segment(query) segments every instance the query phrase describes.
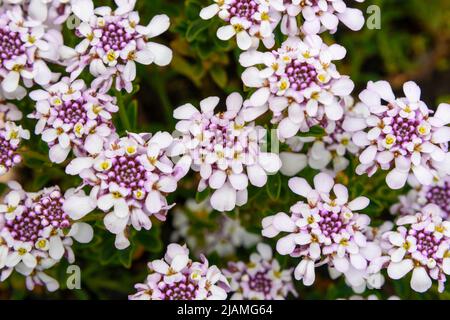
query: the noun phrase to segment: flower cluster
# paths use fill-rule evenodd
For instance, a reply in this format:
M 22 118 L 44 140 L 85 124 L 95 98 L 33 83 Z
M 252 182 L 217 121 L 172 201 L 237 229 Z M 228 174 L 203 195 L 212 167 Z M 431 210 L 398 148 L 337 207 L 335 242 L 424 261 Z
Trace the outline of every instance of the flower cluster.
M 23 129 L 21 125 L 18 125 L 14 122 L 21 120 L 22 114 L 15 105 L 7 103 L 3 105 L 0 101 L 0 176 L 4 175 L 13 167 L 19 164 L 22 160 L 21 154 L 17 153 L 22 139 L 30 139 L 30 134 L 28 130 Z
M 276 248 L 279 254 L 302 258 L 294 272 L 296 280 L 302 280 L 305 285 L 312 285 L 315 279 L 315 267 L 326 264 L 347 276 L 351 277 L 353 272 L 362 272 L 366 270 L 371 260 L 381 255 L 379 248 L 373 243 L 367 240 L 365 233 L 370 220 L 368 216 L 354 212 L 363 209 L 368 206 L 370 200 L 364 197 L 359 197 L 349 202 L 347 189 L 344 185 L 336 184 L 330 176 L 324 173 L 320 173 L 314 177 L 314 190 L 304 178 L 290 178 L 289 183 L 290 189 L 295 193 L 305 198 L 307 202 L 301 201 L 291 207 L 291 215 L 281 212 L 263 219 L 263 236 L 273 238 L 281 232 L 287 232 L 287 235 L 278 240 Z
M 450 274 L 450 222 L 442 219 L 442 215 L 438 206 L 433 204 L 429 204 L 413 215 L 403 216 L 397 220 L 397 230 L 384 233 L 383 237 L 389 246 L 387 251 L 390 258 L 389 264 L 387 270 L 389 277 L 396 280 L 402 278 L 412 271 L 412 275 L 410 284 L 412 289 L 421 293 L 427 291 L 432 285 L 432 279 L 437 281 L 439 292 L 444 290 L 446 280 L 446 276 Z
M 147 65 L 154 63 L 160 66 L 165 66 L 169 64 L 172 58 L 172 51 L 165 46 L 149 40 L 165 32 L 170 26 L 169 18 L 165 15 L 159 15 L 154 17 L 147 26 L 139 25 L 139 13 L 133 10 L 135 1 L 125 1 L 115 0 L 118 7 L 114 12 L 110 7 L 93 8 L 92 0 L 84 1 L 74 13 L 83 21 L 76 29 L 76 34 L 83 39 L 73 50 L 65 50 L 65 56 L 68 65 L 67 70 L 71 75 L 71 80 L 75 80 L 85 67 L 89 66 L 89 71 L 96 78 L 91 85 L 95 88 L 100 88 L 104 91 L 109 90 L 114 80 L 117 91 L 124 89 L 128 92 L 132 91 L 132 83 L 136 77 L 136 63 Z
M 267 174 L 275 174 L 281 168 L 281 161 L 277 154 L 262 151 L 267 130 L 252 123 L 247 123 L 244 119 L 245 110 L 242 109 L 243 99 L 239 93 L 233 93 L 226 99 L 226 111 L 218 113 L 213 113 L 219 102 L 219 97 L 210 97 L 200 102 L 201 112 L 191 104 L 182 105 L 174 111 L 174 118 L 180 120 L 176 125 L 177 135 L 177 142 L 172 149 L 172 155 L 185 154 L 191 159 L 191 166 L 194 171 L 200 172 L 201 180 L 198 188 L 200 192 L 209 187 L 214 190 L 210 200 L 212 207 L 219 211 L 232 211 L 236 205 L 240 206 L 247 203 L 247 189 L 249 182 L 254 186 L 261 187 L 267 183 Z
M 5 196 L 4 203 L 0 205 L 0 280 L 3 281 L 10 276 L 14 270 L 27 277 L 27 286 L 30 291 L 36 285 L 46 285 L 48 290 L 53 291 L 59 287 L 58 282 L 43 272 L 57 263 L 65 256 L 69 263 L 74 263 L 74 254 L 71 248 L 74 239 L 81 243 L 89 243 L 94 235 L 91 226 L 85 223 L 72 221 L 63 207 L 68 198 L 83 196 L 81 191 L 68 190 L 64 195 L 58 187 L 47 188 L 35 193 L 28 193 L 22 190 L 21 186 L 15 182 L 10 182 L 9 185 L 12 190 Z
M 446 219 L 450 217 L 450 177 L 448 175 L 429 186 L 424 186 L 414 180 L 414 188 L 405 195 L 399 196 L 399 202 L 391 207 L 391 214 L 408 215 L 412 215 L 419 211 L 428 204 L 436 204 L 441 210 L 442 217 Z
M 35 130 L 35 134 L 41 134 L 43 139 L 50 147 L 49 155 L 51 162 L 60 163 L 64 162 L 72 149 L 76 156 L 96 155 L 100 153 L 106 140 L 115 130 L 111 120 L 113 113 L 117 112 L 118 108 L 115 104 L 115 99 L 94 89 L 87 87 L 83 80 L 76 80 L 72 83 L 68 78 L 64 78 L 59 82 L 45 88 L 31 92 L 30 97 L 36 101 L 36 111 L 29 116 L 38 120 Z
M 58 61 L 59 53 L 57 49 L 60 45 L 62 40 L 61 34 L 54 30 L 50 31 L 46 31 L 45 27 L 41 22 L 33 20 L 24 15 L 22 8 L 19 6 L 13 6 L 0 9 L 0 79 L 1 87 L 0 92 L 8 99 L 22 99 L 26 94 L 24 87 L 30 87 L 35 83 L 42 85 L 46 85 L 50 83 L 55 76 L 51 71 L 47 65 L 47 61 Z
M 189 258 L 189 251 L 185 246 L 181 246 L 177 244 L 170 244 L 163 259 L 151 261 L 148 265 L 150 272 L 145 283 L 135 285 L 137 293 L 129 296 L 129 300 L 226 300 L 229 289 L 229 285 L 227 280 L 219 269 L 215 266 L 210 266 L 206 258 L 202 256 L 201 262 L 192 262 Z
M 348 8 L 344 0 L 282 0 L 214 0 L 214 3 L 202 9 L 199 16 L 207 21 L 216 15 L 227 24 L 217 29 L 217 37 L 222 40 L 229 40 L 236 35 L 237 45 L 243 51 L 258 48 L 260 41 L 269 49 L 273 47 L 275 43 L 274 31 L 279 24 L 282 33 L 289 36 L 297 36 L 301 33 L 309 35 L 316 34 L 328 30 L 332 33 L 336 32 L 338 25 L 340 21 L 355 32 L 363 27 L 365 21 L 361 11 L 353 8 Z M 299 27 L 297 18 L 301 15 L 305 21 Z M 361 3 L 365 0 L 355 0 Z
M 318 35 L 309 35 L 302 40 L 298 38 L 288 38 L 277 51 L 263 53 L 255 51 L 243 53 L 240 58 L 240 63 L 247 68 L 242 75 L 243 82 L 248 87 L 257 89 L 243 105 L 248 109 L 245 120 L 252 120 L 269 110 L 273 113 L 272 122 L 278 123 L 278 135 L 281 140 L 295 136 L 299 131 L 306 132 L 313 126 L 324 120 L 340 120 L 345 110 L 341 100 L 352 92 L 354 85 L 349 77 L 340 75 L 332 61 L 339 60 L 345 56 L 346 50 L 342 46 L 335 44 L 327 46 Z M 255 65 L 262 66 L 259 70 Z
M 78 219 L 91 212 L 90 207 L 81 203 L 88 203 L 94 200 L 99 209 L 107 213 L 104 218 L 105 227 L 112 233 L 116 235 L 116 248 L 123 249 L 128 247 L 130 243 L 126 236 L 126 228 L 130 224 L 137 230 L 145 229 L 150 230 L 152 223 L 149 217 L 153 215 L 160 220 L 165 221 L 167 212 L 172 206 L 167 203 L 166 195 L 176 190 L 178 181 L 187 173 L 189 167 L 188 158 L 181 158 L 176 165 L 167 157 L 166 152 L 173 142 L 171 135 L 165 132 L 159 132 L 154 135 L 144 133 L 140 134 L 130 133 L 122 138 L 112 135 L 100 153 L 94 157 L 78 157 L 71 161 L 66 169 L 67 174 L 80 175 L 84 181 L 82 186 L 87 185 L 92 186 L 90 197 L 80 198 L 72 197 L 66 206 L 67 213 Z
M 231 290 L 234 292 L 230 299 L 234 300 L 283 300 L 287 298 L 290 293 L 297 297 L 297 293 L 294 288 L 292 280 L 292 269 L 288 270 L 282 270 L 277 260 L 272 257 L 272 249 L 267 244 L 259 243 L 257 247 L 257 253 L 253 253 L 250 257 L 248 264 L 241 261 L 237 262 L 230 262 L 227 268 L 222 271 L 230 281 Z
M 366 130 L 361 132 L 361 118 L 353 122 L 351 118 L 345 123 L 348 131 L 356 131 L 353 135 L 353 140 L 355 144 L 364 148 L 359 158 L 361 163 L 356 170 L 359 175 L 367 173 L 370 177 L 380 168 L 384 170 L 389 170 L 386 179 L 388 186 L 393 189 L 399 189 L 403 187 L 411 173 L 423 185 L 431 185 L 434 178 L 450 172 L 449 162 L 448 143 L 450 139 L 450 128 L 446 125 L 450 124 L 450 104 L 440 104 L 435 114 L 431 117 L 432 111 L 420 100 L 421 90 L 414 82 L 408 82 L 404 84 L 403 89 L 406 97 L 396 99 L 390 86 L 386 81 L 368 82 L 367 89 L 360 93 L 360 98 L 367 106 L 371 114 L 366 120 Z M 388 103 L 383 104 L 382 99 Z
M 347 7 L 346 1 L 342 0 L 286 0 L 288 1 L 275 0 L 284 4 L 285 11 L 283 13 L 281 29 L 286 35 L 297 35 L 300 31 L 305 34 L 315 34 L 323 32 L 327 30 L 332 33 L 336 32 L 339 22 L 341 22 L 353 31 L 358 31 L 363 27 L 365 20 L 362 12 L 358 9 Z M 303 24 L 299 27 L 297 23 L 297 18 L 300 14 L 303 18 Z M 364 2 L 364 0 L 354 0 L 358 2 Z
M 179 208 L 175 208 L 173 215 L 173 223 L 175 230 L 172 234 L 172 241 L 178 241 L 182 238 L 191 250 L 197 254 L 201 252 L 208 254 L 215 252 L 221 257 L 226 257 L 236 253 L 237 249 L 243 247 L 247 249 L 253 246 L 262 239 L 259 235 L 249 232 L 243 227 L 239 218 L 233 218 L 226 215 L 217 215 L 215 216 L 211 214 L 213 210 L 209 203 L 208 199 L 200 203 L 193 199 L 188 199 L 184 205 L 183 209 Z M 206 219 L 211 220 L 214 229 L 199 228 L 192 223 L 198 221 L 201 223 Z
M 217 37 L 222 40 L 228 40 L 236 35 L 237 45 L 242 50 L 247 50 L 258 47 L 261 39 L 266 48 L 271 49 L 275 43 L 275 38 L 273 32 L 280 20 L 281 15 L 277 8 L 282 8 L 278 1 L 264 0 L 214 0 L 215 3 L 201 10 L 200 15 L 202 19 L 208 20 L 217 15 L 228 24 L 217 29 Z

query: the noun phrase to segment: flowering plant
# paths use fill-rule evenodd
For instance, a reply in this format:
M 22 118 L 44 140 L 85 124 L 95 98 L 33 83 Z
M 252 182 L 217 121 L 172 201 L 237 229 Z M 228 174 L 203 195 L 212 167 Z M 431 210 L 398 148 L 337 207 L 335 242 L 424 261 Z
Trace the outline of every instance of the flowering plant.
M 134 300 L 200 300 L 365 299 L 448 299 L 447 277 L 450 273 L 450 154 L 450 102 L 447 96 L 448 17 L 442 14 L 445 0 L 404 2 L 351 0 L 107 0 L 0 0 L 0 298 L 120 298 Z M 376 9 L 383 8 L 383 19 L 378 19 Z

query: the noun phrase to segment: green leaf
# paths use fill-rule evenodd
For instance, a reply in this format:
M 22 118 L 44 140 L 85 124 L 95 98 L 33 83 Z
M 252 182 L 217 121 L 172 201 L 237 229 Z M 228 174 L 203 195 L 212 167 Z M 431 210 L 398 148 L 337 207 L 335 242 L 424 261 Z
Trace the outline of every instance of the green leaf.
M 280 174 L 275 174 L 277 175 L 269 176 L 269 180 L 267 184 L 266 185 L 266 189 L 268 196 L 269 194 L 270 199 L 275 200 L 279 199 L 281 193 L 281 189 L 282 183 Z
M 205 30 L 209 27 L 210 23 L 201 19 L 197 19 L 191 24 L 189 26 L 186 33 L 186 38 L 188 42 L 191 42 L 197 39 L 201 32 Z
M 160 237 L 161 237 L 160 233 L 160 229 L 154 226 L 149 231 L 143 230 L 137 233 L 135 237 L 135 240 L 144 247 L 146 251 L 154 253 L 157 253 L 161 251 L 163 247 L 162 244 Z
M 315 137 L 319 138 L 325 136 L 326 134 L 325 130 L 320 126 L 314 126 L 310 128 L 310 131 L 306 132 L 299 133 L 297 136 L 302 137 Z
M 222 67 L 215 65 L 210 71 L 210 73 L 214 81 L 220 88 L 224 89 L 226 86 L 228 82 L 228 77 L 226 72 Z

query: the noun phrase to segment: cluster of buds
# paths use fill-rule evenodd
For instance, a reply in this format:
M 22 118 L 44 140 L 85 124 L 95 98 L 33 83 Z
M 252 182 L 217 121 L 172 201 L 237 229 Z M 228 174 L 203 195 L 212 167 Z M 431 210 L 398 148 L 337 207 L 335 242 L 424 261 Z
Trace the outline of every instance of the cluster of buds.
M 64 195 L 58 187 L 47 188 L 35 193 L 26 193 L 17 182 L 10 182 L 9 185 L 12 190 L 5 196 L 4 201 L 0 206 L 0 278 L 2 282 L 9 277 L 14 270 L 27 277 L 27 286 L 31 291 L 35 285 L 46 285 L 48 290 L 53 291 L 59 287 L 57 281 L 43 273 L 65 257 L 69 263 L 73 263 L 75 258 L 71 248 L 74 239 L 81 243 L 89 243 L 93 236 L 93 231 L 90 225 L 82 222 L 73 222 L 64 208 L 65 202 L 72 197 L 84 197 L 82 191 L 68 190 Z
M 292 280 L 292 269 L 282 270 L 280 265 L 277 260 L 272 257 L 272 249 L 267 244 L 259 243 L 257 246 L 257 253 L 253 253 L 250 257 L 248 264 L 241 261 L 237 262 L 230 262 L 227 268 L 222 271 L 230 281 L 231 290 L 234 292 L 230 299 L 234 300 L 283 300 L 287 298 L 290 293 L 297 297 L 297 293 L 294 288 Z
M 170 244 L 167 249 L 164 259 L 155 260 L 147 264 L 151 272 L 144 283 L 134 285 L 137 291 L 134 295 L 129 296 L 129 300 L 226 300 L 229 289 L 229 285 L 227 280 L 220 270 L 215 266 L 209 266 L 208 260 L 202 255 L 201 262 L 194 262 L 189 259 L 189 251 L 185 246 L 181 246 L 177 244 Z

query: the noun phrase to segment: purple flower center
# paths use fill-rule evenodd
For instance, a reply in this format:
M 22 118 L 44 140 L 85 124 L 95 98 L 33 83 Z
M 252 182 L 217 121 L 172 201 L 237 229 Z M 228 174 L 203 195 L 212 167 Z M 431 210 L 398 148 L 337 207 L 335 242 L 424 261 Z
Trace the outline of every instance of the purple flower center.
M 111 159 L 112 163 L 112 167 L 106 172 L 108 184 L 109 183 L 113 182 L 117 184 L 121 187 L 126 188 L 130 191 L 130 195 L 131 197 L 134 190 L 143 189 L 145 183 L 147 179 L 150 174 L 145 168 L 139 161 L 137 157 L 131 156 L 122 156 Z
M 268 277 L 268 273 L 269 269 L 264 271 L 259 271 L 255 274 L 253 275 L 248 274 L 249 278 L 248 283 L 249 288 L 254 291 L 264 293 L 262 294 L 268 295 L 270 294 L 272 287 L 272 280 Z
M 68 214 L 63 211 L 62 207 L 64 200 L 59 190 L 56 190 L 41 196 L 30 206 L 25 208 L 21 215 L 16 216 L 13 220 L 8 220 L 5 222 L 5 226 L 15 240 L 34 243 L 38 238 L 42 236 L 43 229 L 50 225 L 55 229 L 59 229 L 68 228 L 70 225 Z
M 196 297 L 198 286 L 196 283 L 191 280 L 189 276 L 183 275 L 180 281 L 169 284 L 162 281 L 157 285 L 162 295 L 161 300 L 194 300 Z
M 342 220 L 339 213 L 336 213 L 322 209 L 318 212 L 322 219 L 318 223 L 320 229 L 323 235 L 327 237 L 332 237 L 338 234 L 347 227 L 347 223 Z
M 414 141 L 414 140 L 418 138 L 422 140 L 417 131 L 417 129 L 423 121 L 423 116 L 418 110 L 415 117 L 411 119 L 404 118 L 399 114 L 393 117 L 391 125 L 392 130 L 389 134 L 395 137 L 395 141 L 393 147 L 392 145 L 391 151 L 399 151 L 403 154 L 410 153 L 407 149 L 407 145 Z M 390 117 L 386 115 L 383 117 Z M 385 134 L 383 138 L 386 136 Z
M 444 238 L 438 239 L 433 235 L 433 232 L 422 230 L 418 231 L 410 229 L 409 234 L 416 238 L 416 250 L 420 252 L 424 257 L 428 258 L 432 258 L 438 260 L 436 256 L 436 252 L 437 252 L 440 245 Z
M 16 153 L 16 152 L 18 148 L 19 147 L 11 145 L 11 144 L 0 132 L 0 165 L 5 167 L 7 171 L 8 170 L 14 166 L 21 162 L 22 159 L 20 155 Z
M 85 107 L 85 103 L 84 99 L 80 98 L 74 101 L 70 100 L 71 101 L 65 101 L 63 105 L 58 109 L 58 117 L 65 123 L 74 125 L 78 123 L 84 124 L 88 121 L 87 113 Z
M 0 29 L 0 67 L 4 67 L 4 61 L 14 59 L 19 56 L 25 53 L 25 46 L 24 42 L 20 38 L 20 34 L 16 32 L 10 30 L 9 26 L 2 26 Z
M 319 84 L 317 80 L 317 71 L 315 67 L 305 62 L 302 62 L 296 59 L 292 60 L 285 68 L 285 77 L 288 78 L 290 84 L 290 88 L 296 91 L 301 91 L 307 88 L 314 84 Z
M 253 15 L 257 12 L 259 8 L 259 4 L 256 1 L 252 0 L 234 0 L 228 5 L 230 6 L 228 10 L 230 14 L 230 20 L 234 17 L 239 17 L 237 18 L 245 19 L 250 22 L 254 21 Z
M 123 49 L 136 37 L 135 33 L 132 34 L 126 31 L 125 28 L 120 25 L 116 22 L 111 22 L 106 24 L 102 30 L 102 35 L 101 35 L 99 44 L 96 46 L 103 48 L 107 52 L 110 50 L 119 51 Z
M 444 185 L 440 186 L 436 186 L 430 187 L 426 193 L 426 198 L 428 203 L 432 203 L 435 204 L 441 208 L 446 217 L 450 215 L 450 183 L 447 181 L 445 181 Z

